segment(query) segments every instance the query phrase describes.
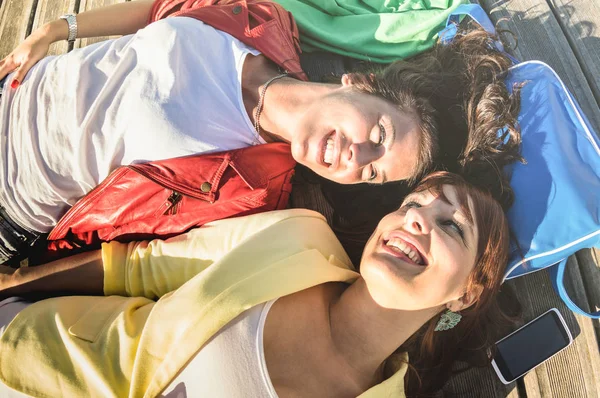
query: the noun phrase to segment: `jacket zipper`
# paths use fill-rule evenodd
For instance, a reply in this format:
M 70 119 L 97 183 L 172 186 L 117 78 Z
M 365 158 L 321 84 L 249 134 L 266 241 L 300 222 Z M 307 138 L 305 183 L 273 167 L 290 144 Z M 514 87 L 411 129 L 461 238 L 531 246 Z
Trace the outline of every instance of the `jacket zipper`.
M 173 215 L 177 213 L 177 205 L 183 197 L 180 193 L 176 191 L 172 191 L 172 192 L 165 202 L 160 206 L 155 213 L 155 216 L 168 215 Z

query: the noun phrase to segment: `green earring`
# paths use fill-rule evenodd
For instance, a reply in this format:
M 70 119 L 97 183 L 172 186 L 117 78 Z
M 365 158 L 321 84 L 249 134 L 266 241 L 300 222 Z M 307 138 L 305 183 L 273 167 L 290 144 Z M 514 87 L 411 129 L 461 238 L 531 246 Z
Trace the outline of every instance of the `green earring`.
M 436 323 L 435 331 L 443 331 L 451 329 L 455 327 L 460 321 L 463 316 L 458 313 L 452 311 L 448 309 L 445 313 L 442 314 L 437 324 Z

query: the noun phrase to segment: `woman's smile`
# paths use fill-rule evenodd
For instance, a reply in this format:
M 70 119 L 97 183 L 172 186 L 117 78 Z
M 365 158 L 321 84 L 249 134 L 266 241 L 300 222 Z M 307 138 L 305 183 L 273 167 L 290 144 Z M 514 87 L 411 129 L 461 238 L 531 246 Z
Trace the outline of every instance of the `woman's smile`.
M 412 109 L 401 111 L 393 104 L 381 98 L 347 87 L 333 89 L 329 94 L 310 104 L 291 133 L 289 139 L 294 160 L 324 177 L 341 184 L 368 183 L 380 184 L 412 177 L 419 157 L 421 132 L 419 122 Z
M 334 171 L 338 168 L 340 161 L 340 147 L 341 147 L 339 138 L 340 134 L 335 130 L 333 130 L 322 139 L 321 144 L 321 159 L 324 166 L 329 168 L 330 171 Z
M 428 264 L 426 258 L 417 247 L 402 237 L 397 233 L 396 233 L 386 239 L 382 239 L 382 248 L 388 253 L 396 257 L 405 259 L 412 264 L 424 267 Z
M 407 232 L 400 230 L 395 230 L 383 234 L 382 240 L 384 241 L 386 246 L 395 248 L 407 255 L 411 260 L 420 265 L 426 265 L 429 263 L 423 247 L 414 236 L 412 236 Z

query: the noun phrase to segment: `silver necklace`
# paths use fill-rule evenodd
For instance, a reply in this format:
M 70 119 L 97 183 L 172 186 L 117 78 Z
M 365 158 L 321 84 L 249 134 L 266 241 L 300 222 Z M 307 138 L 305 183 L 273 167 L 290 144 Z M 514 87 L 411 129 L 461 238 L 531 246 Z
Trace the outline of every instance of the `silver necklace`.
M 259 101 L 258 101 L 254 127 L 258 135 L 260 136 L 260 116 L 263 109 L 265 93 L 270 84 L 279 79 L 288 76 L 288 73 L 284 73 L 273 77 L 266 82 L 263 88 L 259 97 Z

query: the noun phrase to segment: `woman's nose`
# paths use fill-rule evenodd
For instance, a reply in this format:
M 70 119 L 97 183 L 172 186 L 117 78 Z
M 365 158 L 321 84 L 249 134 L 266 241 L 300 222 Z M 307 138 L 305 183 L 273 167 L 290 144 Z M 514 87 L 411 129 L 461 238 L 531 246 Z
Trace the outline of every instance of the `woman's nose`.
M 422 208 L 416 208 L 414 207 L 409 209 L 406 213 L 405 217 L 406 227 L 410 232 L 421 234 L 426 234 L 430 233 L 431 229 L 431 224 L 425 210 Z
M 347 161 L 348 165 L 354 168 L 358 169 L 362 168 L 375 161 L 381 157 L 383 153 L 383 148 L 378 147 L 374 147 L 372 143 L 368 142 L 362 142 L 360 143 L 353 143 L 349 146 L 347 156 Z

